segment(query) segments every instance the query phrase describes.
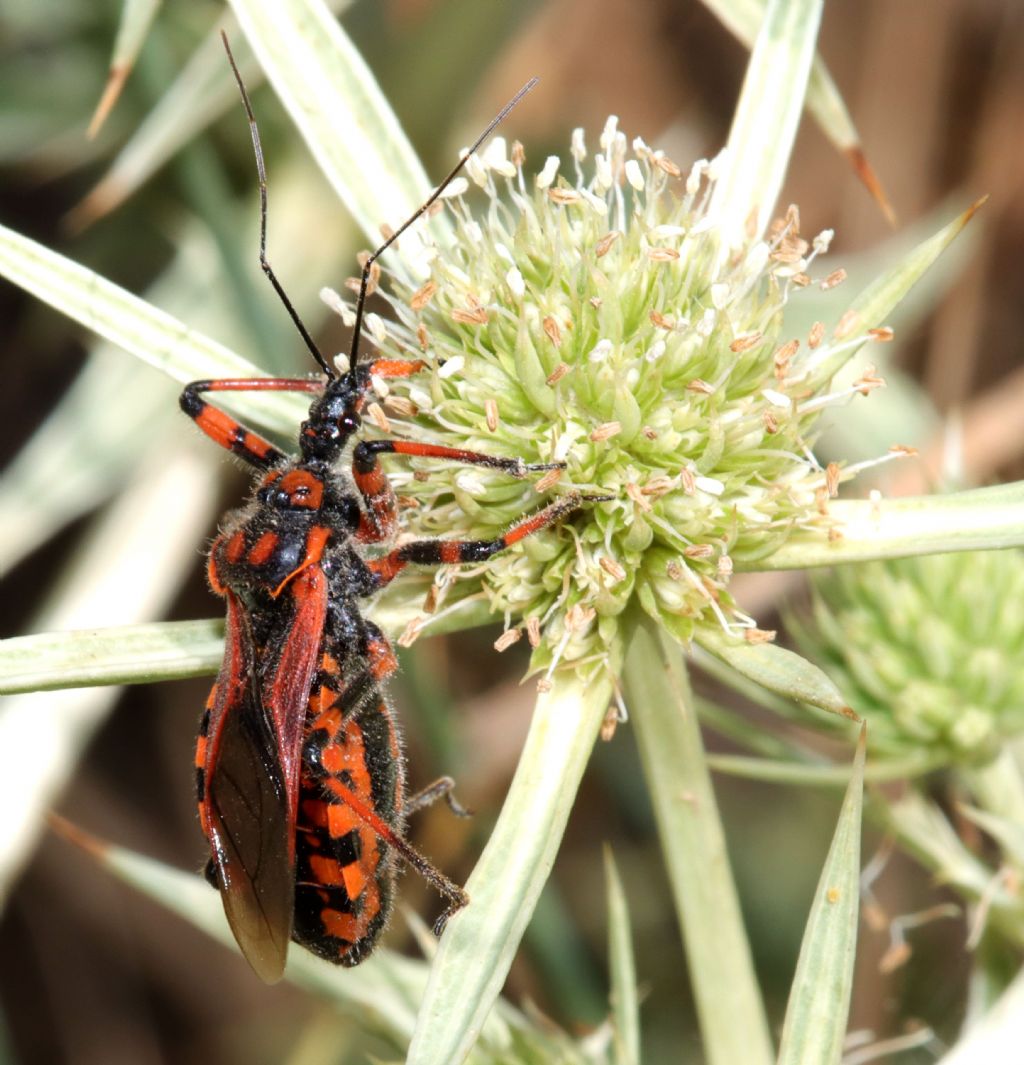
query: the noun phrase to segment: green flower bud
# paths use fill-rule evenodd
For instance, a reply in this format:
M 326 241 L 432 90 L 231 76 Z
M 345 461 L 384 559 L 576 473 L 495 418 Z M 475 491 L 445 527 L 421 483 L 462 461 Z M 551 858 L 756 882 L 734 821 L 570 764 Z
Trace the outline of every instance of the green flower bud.
M 876 752 L 889 755 L 926 754 L 930 763 L 983 763 L 994 757 L 1005 740 L 1024 731 L 1024 672 L 1019 661 L 1024 641 L 1024 554 L 1014 551 L 941 555 L 851 566 L 818 577 L 814 583 L 814 625 L 796 626 L 803 653 L 822 665 L 869 723 L 869 743 Z

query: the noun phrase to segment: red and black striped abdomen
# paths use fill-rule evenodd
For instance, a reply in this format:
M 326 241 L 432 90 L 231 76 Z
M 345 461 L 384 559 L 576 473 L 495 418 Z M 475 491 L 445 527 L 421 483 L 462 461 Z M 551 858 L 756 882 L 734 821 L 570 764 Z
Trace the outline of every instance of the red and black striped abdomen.
M 294 941 L 331 962 L 351 966 L 359 963 L 374 945 L 386 924 L 392 908 L 396 855 L 382 836 L 403 834 L 404 769 L 395 722 L 389 706 L 377 686 L 343 680 L 336 657 L 325 653 L 310 697 L 296 828 L 296 867 Z

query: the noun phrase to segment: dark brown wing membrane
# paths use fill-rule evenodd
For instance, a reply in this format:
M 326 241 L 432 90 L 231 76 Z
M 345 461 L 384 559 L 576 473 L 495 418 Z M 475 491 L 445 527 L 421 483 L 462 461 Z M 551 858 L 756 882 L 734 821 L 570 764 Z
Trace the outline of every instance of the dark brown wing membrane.
M 211 848 L 211 860 L 229 924 L 247 961 L 265 982 L 276 982 L 283 973 L 292 927 L 294 900 L 293 828 L 275 732 L 260 698 L 260 686 L 253 681 L 261 650 L 255 646 L 244 611 L 235 594 L 227 592 L 227 623 L 225 656 L 208 727 L 200 809 Z

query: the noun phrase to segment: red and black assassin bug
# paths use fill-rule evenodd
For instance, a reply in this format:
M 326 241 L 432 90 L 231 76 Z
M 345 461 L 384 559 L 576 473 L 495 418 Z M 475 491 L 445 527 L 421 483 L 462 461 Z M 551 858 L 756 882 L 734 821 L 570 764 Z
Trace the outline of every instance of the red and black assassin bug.
M 537 464 L 407 440 L 360 440 L 353 447 L 351 475 L 339 469 L 339 460 L 358 432 L 372 378 L 411 376 L 427 366 L 423 361 L 379 360 L 359 363 L 358 348 L 371 267 L 376 259 L 435 201 L 462 167 L 464 158 L 418 210 L 368 258 L 363 268 L 348 370 L 341 374 L 327 361 L 300 320 L 266 258 L 266 178 L 258 132 L 249 100 L 225 37 L 225 42 L 249 121 L 260 180 L 260 264 L 327 380 L 279 378 L 201 380 L 186 386 L 180 406 L 212 440 L 261 472 L 250 502 L 227 517 L 209 553 L 208 582 L 227 604 L 225 654 L 202 719 L 196 753 L 199 816 L 211 853 L 206 875 L 220 891 L 227 918 L 242 952 L 256 973 L 268 983 L 281 978 L 290 939 L 332 962 L 354 966 L 371 952 L 387 920 L 393 902 L 396 855 L 415 867 L 445 898 L 447 906 L 436 928 L 469 901 L 464 891 L 431 866 L 404 840 L 406 814 L 451 791 L 447 778 L 417 795 L 407 796 L 398 727 L 381 687 L 396 668 L 395 654 L 382 632 L 364 617 L 360 606 L 408 566 L 479 562 L 570 514 L 585 502 L 578 493 L 568 495 L 491 540 L 414 541 L 386 550 L 397 526 L 397 500 L 380 465 L 380 455 L 422 456 L 485 466 L 518 477 L 565 464 Z M 210 392 L 258 390 L 309 392 L 315 395 L 299 434 L 297 459 L 289 457 L 201 397 Z M 529 83 L 502 111 L 470 150 L 474 152 L 534 82 Z

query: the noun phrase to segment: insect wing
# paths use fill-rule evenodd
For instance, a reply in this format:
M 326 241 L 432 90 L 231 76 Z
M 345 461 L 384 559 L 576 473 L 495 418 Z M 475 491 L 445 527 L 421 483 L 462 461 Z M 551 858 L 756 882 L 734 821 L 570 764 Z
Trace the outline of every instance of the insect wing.
M 244 956 L 257 974 L 268 984 L 277 981 L 282 975 L 291 934 L 294 903 L 293 827 L 277 738 L 255 681 L 259 658 L 243 608 L 232 592 L 228 592 L 225 656 L 206 739 L 202 810 L 218 884 L 228 922 Z

